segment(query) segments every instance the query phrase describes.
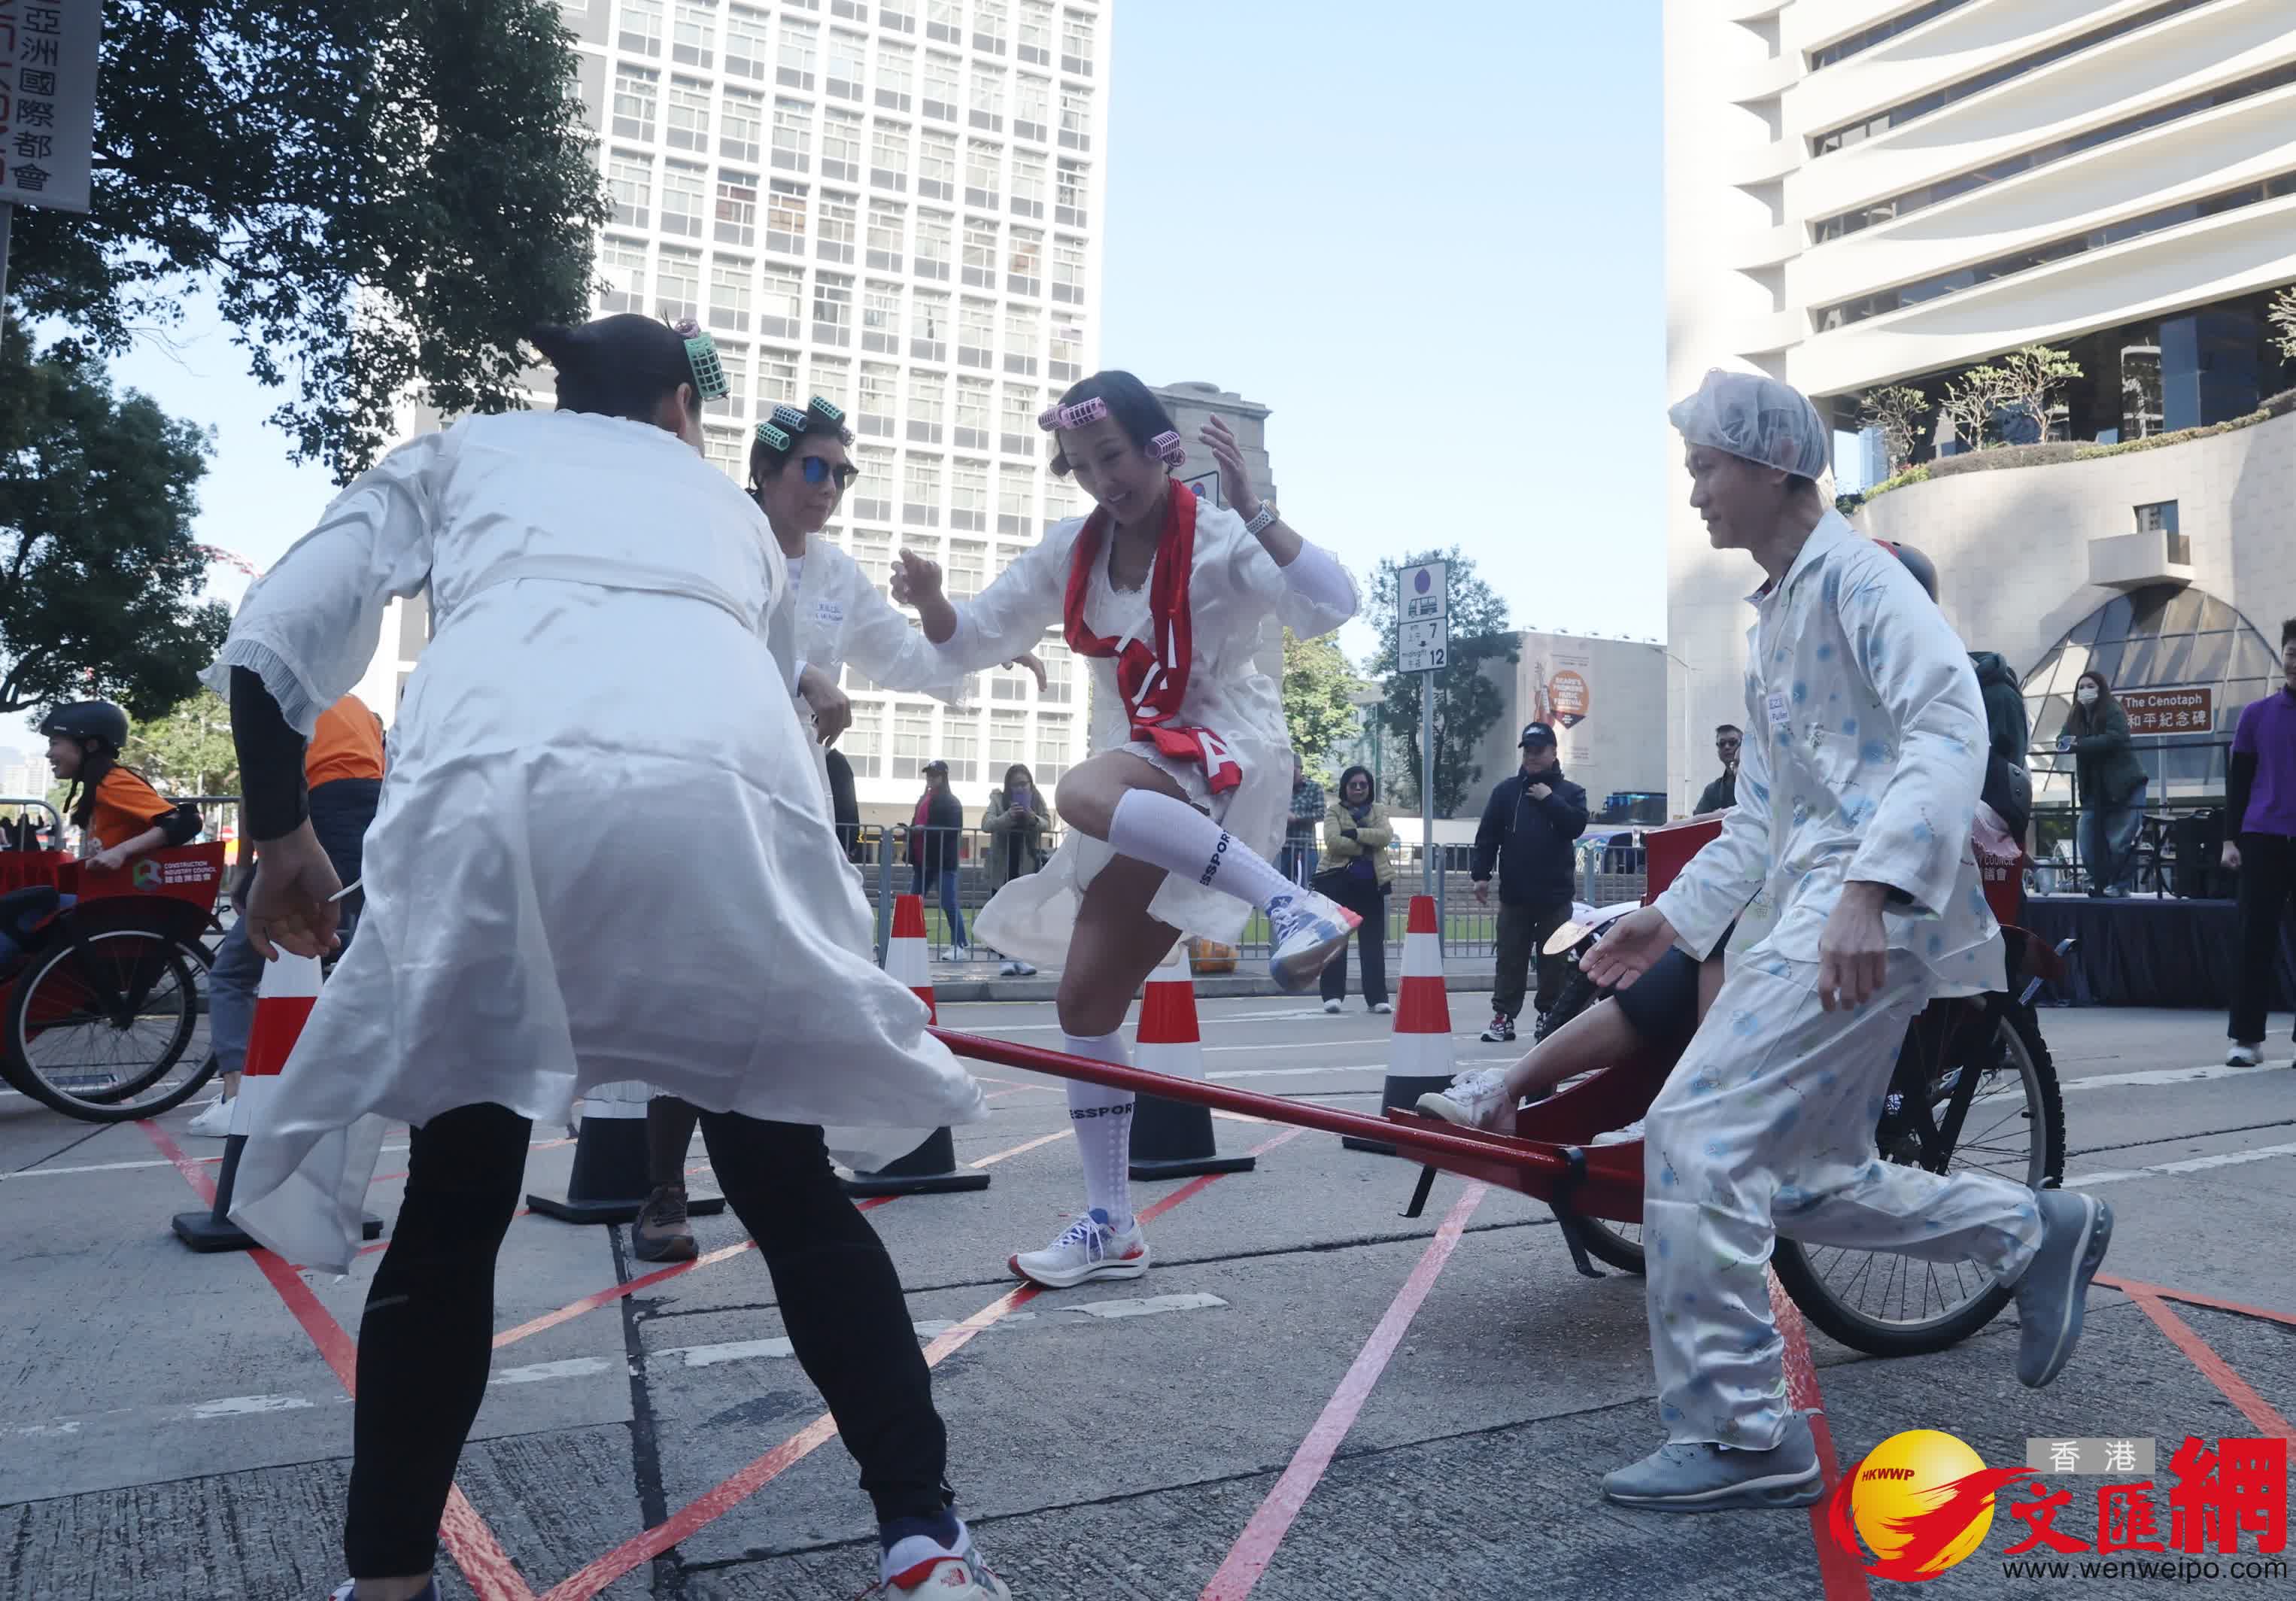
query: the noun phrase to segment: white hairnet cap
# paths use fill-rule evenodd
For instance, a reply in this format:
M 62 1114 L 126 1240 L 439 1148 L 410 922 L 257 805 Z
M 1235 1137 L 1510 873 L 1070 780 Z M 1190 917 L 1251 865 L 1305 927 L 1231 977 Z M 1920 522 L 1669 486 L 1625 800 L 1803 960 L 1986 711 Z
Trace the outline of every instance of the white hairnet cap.
M 1716 448 L 1768 467 L 1816 480 L 1830 470 L 1831 431 L 1808 398 L 1788 384 L 1762 374 L 1710 369 L 1697 393 L 1669 407 L 1669 421 L 1689 443 Z

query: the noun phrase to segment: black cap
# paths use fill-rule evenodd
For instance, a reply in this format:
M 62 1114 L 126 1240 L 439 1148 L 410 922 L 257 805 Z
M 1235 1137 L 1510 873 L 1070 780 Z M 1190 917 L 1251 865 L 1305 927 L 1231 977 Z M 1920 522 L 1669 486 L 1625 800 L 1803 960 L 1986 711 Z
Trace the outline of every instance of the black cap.
M 934 759 L 926 762 L 921 770 L 927 775 L 937 771 L 945 772 L 948 771 L 948 763 L 943 759 Z
M 1552 727 L 1546 723 L 1535 721 L 1524 726 L 1519 743 L 1521 747 L 1536 745 L 1554 746 L 1557 742 Z

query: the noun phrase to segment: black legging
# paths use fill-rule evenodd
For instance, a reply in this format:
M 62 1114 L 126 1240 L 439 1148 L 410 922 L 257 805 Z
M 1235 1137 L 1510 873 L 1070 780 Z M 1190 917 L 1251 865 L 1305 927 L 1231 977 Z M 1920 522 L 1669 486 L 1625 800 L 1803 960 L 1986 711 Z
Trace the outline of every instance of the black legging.
M 498 1104 L 476 1104 L 439 1115 L 412 1134 L 405 1200 L 366 1303 L 357 1351 L 357 1389 L 345 1549 L 352 1574 L 373 1579 L 424 1572 L 435 1563 L 438 1531 L 461 1451 L 484 1394 L 490 1366 L 495 1259 L 518 1203 L 531 1123 Z M 838 1187 L 819 1129 L 704 1112 L 701 1122 L 718 1181 L 765 1259 L 794 1354 L 827 1403 L 881 1519 L 939 1516 L 955 1499 L 944 1481 L 947 1435 L 931 1401 L 930 1378 L 893 1266 L 871 1226 Z

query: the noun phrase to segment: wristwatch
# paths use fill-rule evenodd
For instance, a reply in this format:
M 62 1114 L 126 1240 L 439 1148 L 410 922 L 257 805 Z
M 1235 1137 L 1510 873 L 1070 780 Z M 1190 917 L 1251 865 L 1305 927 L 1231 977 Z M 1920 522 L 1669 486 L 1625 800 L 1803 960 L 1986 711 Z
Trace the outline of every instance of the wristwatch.
M 1278 520 L 1278 513 L 1271 504 L 1263 501 L 1260 511 L 1245 524 L 1245 532 L 1249 535 L 1256 536 Z

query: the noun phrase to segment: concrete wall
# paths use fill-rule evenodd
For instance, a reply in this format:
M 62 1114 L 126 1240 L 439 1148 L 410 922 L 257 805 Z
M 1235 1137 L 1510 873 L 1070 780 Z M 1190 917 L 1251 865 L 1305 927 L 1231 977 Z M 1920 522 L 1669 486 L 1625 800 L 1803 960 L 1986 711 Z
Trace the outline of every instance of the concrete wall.
M 1514 636 L 1520 661 L 1487 662 L 1482 670 L 1500 690 L 1505 709 L 1474 752 L 1482 772 L 1470 791 L 1467 812 L 1478 815 L 1491 786 L 1518 767 L 1520 730 L 1527 722 L 1546 717 L 1557 729 L 1559 753 L 1567 776 L 1587 790 L 1590 804 L 1598 810 L 1610 792 L 1665 790 L 1669 753 L 1678 760 L 1683 736 L 1678 717 L 1669 725 L 1668 661 L 1660 647 L 1645 643 L 1523 631 Z M 1575 727 L 1563 727 L 1551 693 L 1557 673 L 1576 673 L 1588 686 L 1587 714 Z

